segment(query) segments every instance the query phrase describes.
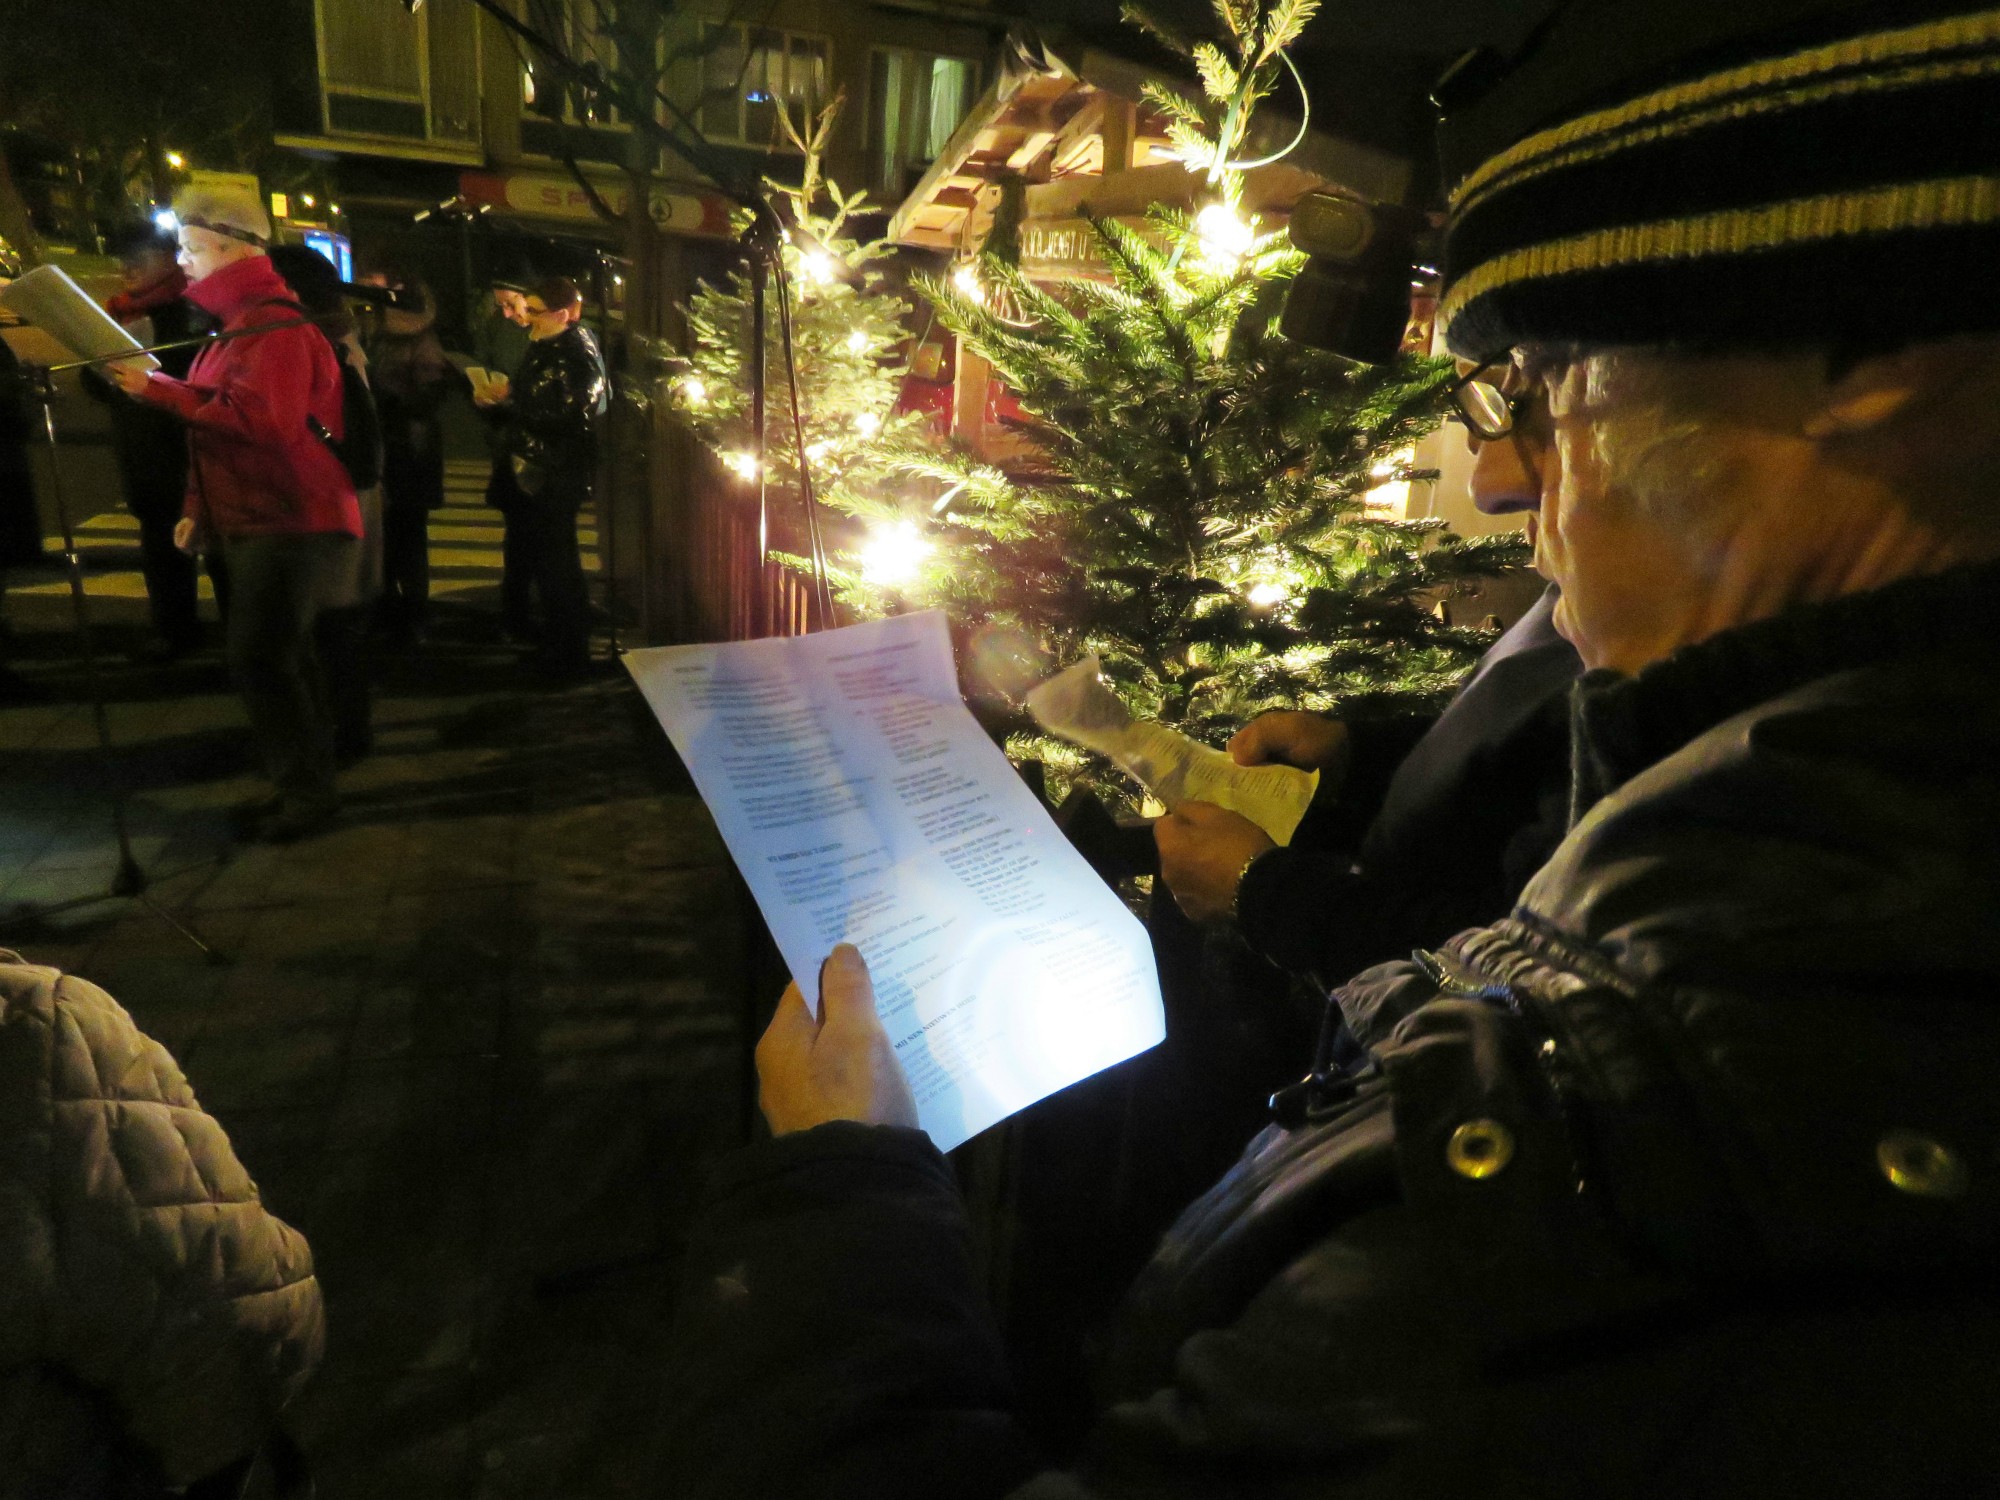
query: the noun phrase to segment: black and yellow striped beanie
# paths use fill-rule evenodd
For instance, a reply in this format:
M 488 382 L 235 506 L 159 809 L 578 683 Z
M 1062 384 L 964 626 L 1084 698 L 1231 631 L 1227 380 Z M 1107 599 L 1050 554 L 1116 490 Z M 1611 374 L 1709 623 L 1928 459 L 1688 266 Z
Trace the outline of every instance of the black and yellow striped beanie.
M 1717 349 L 1822 343 L 1866 347 L 2000 326 L 2000 8 L 1969 10 L 1967 0 L 1860 4 L 1835 0 L 1570 0 L 1512 59 L 1474 58 L 1439 85 L 1444 165 L 1450 192 L 1440 324 L 1452 352 L 1477 359 L 1521 343 L 1672 344 Z

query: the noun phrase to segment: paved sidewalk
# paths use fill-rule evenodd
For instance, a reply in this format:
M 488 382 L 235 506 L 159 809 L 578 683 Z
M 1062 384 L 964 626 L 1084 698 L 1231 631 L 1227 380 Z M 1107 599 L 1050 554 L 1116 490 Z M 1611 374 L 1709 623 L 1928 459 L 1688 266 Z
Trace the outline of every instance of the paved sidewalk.
M 179 1057 L 205 1104 L 222 1118 L 273 1208 L 311 1237 L 330 1306 L 331 1346 L 319 1378 L 294 1415 L 326 1500 L 648 1496 L 668 1267 L 702 1160 L 733 1141 L 740 1107 L 739 1015 L 748 942 L 745 907 L 711 823 L 622 673 L 556 693 L 537 690 L 488 630 L 498 527 L 467 510 L 463 483 L 432 534 L 445 588 L 431 643 L 382 662 L 376 754 L 342 777 L 346 813 L 335 831 L 284 850 L 233 844 L 226 810 L 256 795 L 241 712 L 214 655 L 168 669 L 109 666 L 114 774 L 128 779 L 134 844 L 159 896 L 231 956 L 214 968 L 162 923 L 125 901 L 87 907 L 32 928 L 0 927 L 0 943 L 102 983 Z M 110 804 L 55 573 L 11 578 L 12 661 L 51 701 L 0 710 L 0 909 L 101 890 L 114 867 Z M 91 589 L 108 647 L 136 641 L 144 605 L 113 579 L 117 556 Z M 85 528 L 113 541 L 114 522 Z

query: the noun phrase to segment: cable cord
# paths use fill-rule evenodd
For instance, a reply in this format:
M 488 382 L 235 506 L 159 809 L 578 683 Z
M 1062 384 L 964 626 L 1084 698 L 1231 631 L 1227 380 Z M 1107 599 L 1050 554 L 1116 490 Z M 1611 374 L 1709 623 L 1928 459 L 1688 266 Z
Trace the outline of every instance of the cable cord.
M 818 501 L 812 481 L 803 425 L 799 380 L 793 338 L 790 279 L 781 252 L 773 256 L 777 288 L 781 340 L 789 402 L 793 420 L 800 487 L 804 505 L 813 575 L 814 611 L 819 629 L 830 629 L 833 623 L 833 605 Z

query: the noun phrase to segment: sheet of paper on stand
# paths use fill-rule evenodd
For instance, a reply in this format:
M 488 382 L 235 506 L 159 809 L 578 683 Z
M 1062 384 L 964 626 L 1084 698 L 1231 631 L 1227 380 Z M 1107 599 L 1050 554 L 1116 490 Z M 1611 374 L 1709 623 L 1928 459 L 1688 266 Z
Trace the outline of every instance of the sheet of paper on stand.
M 1031 690 L 1024 701 L 1035 721 L 1051 733 L 1106 756 L 1171 811 L 1185 801 L 1205 801 L 1236 812 L 1258 825 L 1279 845 L 1288 844 L 1316 792 L 1320 774 L 1282 765 L 1240 766 L 1226 754 L 1156 722 L 1136 719 L 1102 676 L 1099 659 L 1092 654 Z
M 140 348 L 140 343 L 57 266 L 45 265 L 33 269 L 0 290 L 0 303 L 30 324 L 49 334 L 79 359 L 94 359 Z M 136 362 L 150 370 L 160 368 L 159 360 L 149 354 L 137 356 Z
M 807 1001 L 817 1010 L 817 970 L 836 942 L 854 942 L 868 961 L 884 1021 L 916 1095 L 922 1127 L 945 1151 L 1039 1099 L 1160 1042 L 1165 1022 L 1154 960 L 1144 928 L 1075 851 L 960 698 L 944 615 L 928 611 L 801 637 L 631 651 L 625 662 L 694 778 Z

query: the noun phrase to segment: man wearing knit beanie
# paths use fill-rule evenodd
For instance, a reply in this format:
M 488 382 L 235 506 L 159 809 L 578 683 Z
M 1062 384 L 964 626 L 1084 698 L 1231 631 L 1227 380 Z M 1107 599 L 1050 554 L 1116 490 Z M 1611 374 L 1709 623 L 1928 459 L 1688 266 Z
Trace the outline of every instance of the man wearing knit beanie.
M 2000 1089 L 2000 298 L 2000 9 L 1827 0 L 1569 0 L 1512 55 L 1473 60 L 1440 88 L 1451 195 L 1441 322 L 1466 371 L 1456 396 L 1476 444 L 1480 498 L 1533 512 L 1537 565 L 1563 588 L 1557 623 L 1587 663 L 1573 702 L 1576 788 L 1571 832 L 1507 919 L 1349 981 L 1330 1001 L 1367 1054 L 1359 1068 L 1316 1070 L 1220 1184 L 1182 1216 L 1131 1293 L 1102 1376 L 1107 1403 L 1079 1452 L 1045 1453 L 1019 1423 L 950 1170 L 921 1134 L 860 953 L 832 951 L 817 1019 L 788 991 L 758 1053 L 771 1138 L 725 1162 L 688 1252 L 666 1490 L 683 1497 L 737 1495 L 1473 1497 L 1918 1496 L 1991 1493 L 2000 1481 Z
M 360 508 L 349 476 L 330 443 L 344 432 L 341 372 L 330 338 L 311 324 L 265 252 L 272 226 L 256 195 L 240 188 L 194 189 L 177 200 L 181 265 L 189 278 L 188 300 L 221 321 L 226 338 L 201 351 L 183 380 L 128 364 L 111 367 L 126 394 L 177 417 L 188 429 L 190 458 L 186 507 L 174 539 L 185 551 L 219 553 L 229 581 L 225 651 L 276 795 L 248 811 L 248 831 L 276 843 L 300 838 L 327 824 L 337 810 L 332 716 L 313 646 L 314 625 L 321 611 L 340 603 L 361 531 Z

